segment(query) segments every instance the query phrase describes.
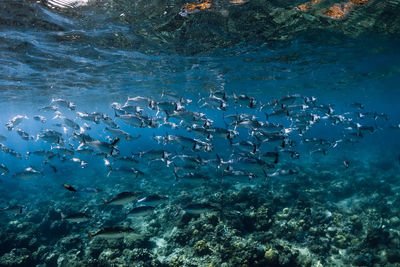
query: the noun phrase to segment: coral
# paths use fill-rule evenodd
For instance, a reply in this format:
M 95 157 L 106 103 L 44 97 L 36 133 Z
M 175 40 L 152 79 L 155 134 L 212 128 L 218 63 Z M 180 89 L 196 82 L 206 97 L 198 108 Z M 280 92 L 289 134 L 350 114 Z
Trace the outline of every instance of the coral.
M 206 241 L 204 240 L 199 240 L 201 241 L 197 241 L 194 245 L 193 248 L 196 254 L 197 254 L 201 256 L 209 253 L 210 251 L 209 246 L 208 246 Z
M 25 248 L 20 249 L 15 248 L 11 250 L 11 252 L 4 254 L 0 259 L 0 266 L 33 266 L 34 264 L 32 260 L 31 254 L 29 250 Z

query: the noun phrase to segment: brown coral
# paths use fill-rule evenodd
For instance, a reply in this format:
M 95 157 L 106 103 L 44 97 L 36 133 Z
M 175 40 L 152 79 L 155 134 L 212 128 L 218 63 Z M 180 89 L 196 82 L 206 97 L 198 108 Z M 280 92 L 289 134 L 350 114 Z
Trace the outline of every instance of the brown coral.
M 189 13 L 195 12 L 197 10 L 206 10 L 211 8 L 212 6 L 211 0 L 206 0 L 200 3 L 196 4 L 194 4 L 186 3 L 182 10 L 184 10 Z
M 323 14 L 333 19 L 341 19 L 345 17 L 349 12 L 352 8 L 352 4 L 346 3 L 344 4 L 335 4 L 327 9 Z
M 303 11 L 311 9 L 313 5 L 317 4 L 322 1 L 320 0 L 312 0 L 304 4 L 299 5 L 295 8 L 298 10 Z

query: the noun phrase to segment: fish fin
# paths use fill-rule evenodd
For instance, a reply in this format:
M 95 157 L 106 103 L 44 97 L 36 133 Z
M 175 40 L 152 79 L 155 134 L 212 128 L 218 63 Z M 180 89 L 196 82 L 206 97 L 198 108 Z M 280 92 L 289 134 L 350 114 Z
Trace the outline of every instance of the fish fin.
M 89 237 L 89 239 L 91 239 L 95 236 L 88 230 L 86 231 Z

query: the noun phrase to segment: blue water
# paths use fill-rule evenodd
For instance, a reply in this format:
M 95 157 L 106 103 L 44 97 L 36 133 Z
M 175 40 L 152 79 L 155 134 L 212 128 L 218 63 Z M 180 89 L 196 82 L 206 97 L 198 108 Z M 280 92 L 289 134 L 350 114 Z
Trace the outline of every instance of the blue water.
M 239 42 L 221 32 L 221 38 L 229 40 L 228 45 L 212 44 L 216 29 L 200 27 L 203 35 L 210 34 L 210 38 L 181 40 L 191 30 L 198 31 L 194 17 L 187 18 L 186 32 L 163 42 L 160 34 L 154 31 L 157 18 L 143 16 L 144 8 L 119 10 L 123 4 L 90 6 L 68 11 L 48 8 L 45 4 L 26 1 L 4 1 L 0 29 L 0 135 L 7 137 L 1 143 L 21 154 L 21 159 L 0 151 L 0 162 L 10 170 L 0 177 L 0 238 L 0 266 L 56 266 L 72 266 L 78 262 L 95 266 L 113 264 L 148 266 L 204 266 L 208 264 L 232 266 L 245 262 L 250 266 L 338 265 L 384 265 L 398 262 L 398 214 L 400 103 L 400 60 L 398 35 L 371 30 L 359 36 L 347 35 L 339 31 L 317 29 L 287 32 L 291 37 L 283 41 L 259 39 L 253 35 Z M 208 127 L 200 126 L 211 131 L 215 127 L 239 131 L 232 142 L 222 137 L 207 138 L 188 130 L 194 122 L 184 122 L 172 116 L 168 121 L 178 124 L 178 130 L 164 126 L 165 113 L 142 105 L 143 113 L 160 121 L 159 127 L 136 127 L 123 123 L 111 106 L 115 101 L 123 105 L 129 97 L 143 96 L 158 102 L 166 100 L 162 96 L 166 91 L 192 101 L 183 105 L 187 111 L 201 112 L 213 123 Z M 74 132 L 60 116 L 69 118 L 82 127 L 75 130 L 109 144 L 115 138 L 107 132 L 103 120 L 99 124 L 82 120 L 76 113 L 100 112 L 107 115 L 124 131 L 140 138 L 130 141 L 121 139 L 115 147 L 119 154 L 81 154 L 77 149 L 86 145 L 73 138 Z M 139 204 L 135 202 L 114 207 L 103 202 L 124 191 L 164 195 L 169 199 L 158 205 L 153 214 L 130 220 L 124 214 Z M 254 137 L 260 129 L 237 128 L 223 117 L 234 114 L 251 114 L 261 123 L 280 123 L 288 130 L 284 142 L 260 142 Z M 96 232 L 103 228 L 118 225 L 129 226 L 142 236 L 142 240 L 129 243 L 127 236 L 117 239 L 88 238 L 86 231 Z M 267 118 L 265 114 L 279 109 L 282 96 L 301 94 L 295 103 L 308 105 L 303 111 L 291 111 L 289 116 Z M 169 134 L 197 139 L 210 144 L 210 152 L 172 143 L 157 143 L 154 136 L 168 139 Z M 198 103 L 213 92 L 226 92 L 228 108 L 223 111 Z M 261 155 L 266 152 L 279 152 L 279 161 L 255 165 L 235 162 L 237 158 L 245 156 L 268 161 Z M 39 110 L 58 97 L 76 103 L 76 110 L 58 106 L 58 112 Z M 64 144 L 49 143 L 37 138 L 45 128 L 61 132 Z M 89 222 L 75 224 L 61 219 L 60 213 L 71 214 L 81 211 L 91 216 Z M 146 160 L 138 155 L 152 149 L 163 149 L 172 154 L 168 159 Z M 144 174 L 118 172 L 123 164 L 120 158 L 133 156 L 138 162 L 132 165 Z M 300 132 L 294 114 L 314 114 L 318 118 Z M 184 207 L 191 203 L 208 203 L 219 209 L 192 214 Z M 233 94 L 250 96 L 257 101 L 256 109 L 235 103 Z M 29 166 L 42 173 L 29 180 L 16 179 L 18 174 Z M 181 155 L 189 155 L 202 160 L 191 169 L 177 159 Z M 280 254 L 292 255 L 288 262 L 281 258 L 269 261 L 266 251 L 270 248 Z M 27 116 L 10 132 L 4 125 L 16 115 Z M 25 154 L 38 150 L 51 151 L 59 155 L 46 161 L 46 157 Z M 256 143 L 255 154 L 234 144 L 242 140 Z M 59 145 L 74 151 L 74 155 L 63 155 L 55 149 Z M 309 138 L 322 138 L 330 145 L 307 143 Z M 18 127 L 33 137 L 24 141 L 16 131 Z M 206 180 L 186 181 L 182 176 L 206 176 Z M 360 126 L 368 126 L 374 130 L 354 136 Z M 200 241 L 205 241 L 210 250 L 201 252 L 197 249 Z M 185 3 L 175 3 L 165 7 L 171 13 Z M 315 107 L 322 104 L 330 106 L 334 112 L 322 111 Z M 344 116 L 346 123 L 333 123 L 333 116 Z M 35 253 L 16 264 L 18 256 L 28 253 Z M 45 116 L 45 124 L 32 119 L 36 115 Z M 73 186 L 78 192 L 66 191 L 64 184 Z M 114 249 L 113 256 L 105 257 L 108 247 Z M 246 173 L 236 177 L 229 168 Z M 267 209 L 269 223 L 262 224 Z M 276 174 L 293 169 L 292 175 Z M 138 249 L 148 256 L 140 259 Z M 291 157 L 287 150 L 296 152 L 298 156 Z M 218 167 L 218 156 L 225 162 Z M 223 257 L 227 253 L 233 254 L 229 259 Z M 88 187 L 99 192 L 86 192 Z M 360 220 L 361 230 L 354 225 Z M 362 103 L 362 110 L 353 103 Z M 219 9 L 209 16 L 217 16 Z M 193 16 L 207 16 L 201 12 Z M 330 248 L 322 248 L 325 241 Z M 314 152 L 324 148 L 325 153 Z M 342 236 L 346 245 L 340 243 Z

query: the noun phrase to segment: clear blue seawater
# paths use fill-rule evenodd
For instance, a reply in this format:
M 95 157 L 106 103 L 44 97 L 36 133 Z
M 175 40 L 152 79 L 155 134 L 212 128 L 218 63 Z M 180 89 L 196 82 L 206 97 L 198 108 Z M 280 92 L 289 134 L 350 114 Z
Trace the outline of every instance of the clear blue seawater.
M 0 26 L 0 131 L 2 147 L 0 162 L 8 169 L 0 177 L 0 266 L 113 266 L 269 266 L 322 266 L 343 265 L 379 266 L 399 263 L 400 233 L 399 225 L 400 115 L 400 41 L 397 34 L 369 30 L 360 35 L 354 36 L 322 28 L 292 31 L 289 38 L 282 40 L 257 39 L 254 35 L 224 33 L 205 18 L 207 11 L 186 16 L 184 26 L 168 39 L 155 31 L 164 17 L 146 14 L 146 5 L 121 8 L 122 3 L 92 5 L 67 11 L 49 8 L 46 4 L 27 1 L 1 1 Z M 139 139 L 117 141 L 111 153 L 81 152 L 88 145 L 73 136 L 83 133 L 109 146 L 115 138 L 105 127 L 112 127 L 99 118 L 99 123 L 83 120 L 77 113 L 99 112 L 106 116 L 121 130 Z M 123 106 L 127 99 L 139 96 L 153 100 L 154 107 L 141 103 L 142 114 L 153 118 L 154 128 L 142 118 L 141 126 L 128 125 L 111 106 L 115 101 Z M 180 98 L 192 100 L 181 104 L 186 111 L 203 113 L 201 117 L 182 121 L 180 117 L 156 108 L 161 101 L 180 102 Z M 142 204 L 136 200 L 152 194 L 167 196 L 150 214 L 126 217 L 126 213 Z M 131 233 L 123 233 L 117 237 L 88 237 L 87 233 L 121 225 L 133 230 L 140 238 L 131 238 Z M 139 196 L 127 204 L 114 206 L 104 203 L 122 192 L 140 192 Z M 284 139 L 255 138 L 270 123 L 283 124 L 273 135 Z M 53 105 L 52 100 L 61 98 L 75 104 L 73 111 L 59 104 L 56 111 L 44 111 L 42 107 Z M 39 136 L 49 129 L 59 132 L 64 142 L 46 142 Z M 62 219 L 61 213 L 68 215 L 80 212 L 91 218 L 81 224 Z M 185 3 L 164 4 L 151 2 L 150 8 L 156 6 L 169 12 L 179 11 Z M 202 105 L 213 92 L 227 96 L 216 105 Z M 265 116 L 277 110 L 288 110 L 291 104 L 305 105 L 301 110 L 285 111 L 281 117 Z M 235 138 L 217 137 L 215 127 L 237 132 Z M 186 206 L 192 203 L 205 203 L 212 206 L 194 213 Z M 10 131 L 5 125 L 17 115 L 26 116 Z M 21 179 L 21 172 L 30 167 L 39 172 L 29 179 Z M 147 159 L 145 151 L 164 150 L 169 154 Z M 248 99 L 235 104 L 234 94 L 246 96 L 257 104 L 253 109 Z M 226 115 L 250 114 L 247 118 L 233 123 Z M 190 138 L 189 145 L 172 141 L 173 136 Z M 40 150 L 53 152 L 55 157 L 31 155 Z M 241 6 L 244 15 L 256 11 L 246 4 Z M 297 96 L 293 103 L 285 103 L 282 97 Z M 279 161 L 264 155 L 268 152 L 278 153 Z M 30 136 L 25 141 L 16 130 L 21 129 Z M 190 37 L 189 31 L 200 32 L 202 38 Z M 220 40 L 240 38 L 222 46 Z M 76 130 L 67 123 L 66 118 L 78 124 Z M 212 16 L 235 14 L 213 11 Z M 34 119 L 35 115 L 44 116 L 46 123 Z M 194 128 L 205 130 L 207 134 L 196 134 Z M 68 191 L 63 185 L 73 186 L 77 192 Z M 125 163 L 121 157 L 130 157 L 134 162 Z M 177 128 L 171 129 L 166 122 L 175 123 Z M 221 102 L 228 106 L 225 110 L 219 110 Z M 310 116 L 296 121 L 298 114 Z M 238 159 L 253 159 L 251 164 Z M 258 126 L 244 126 L 257 121 Z M 205 118 L 213 121 L 208 127 Z

